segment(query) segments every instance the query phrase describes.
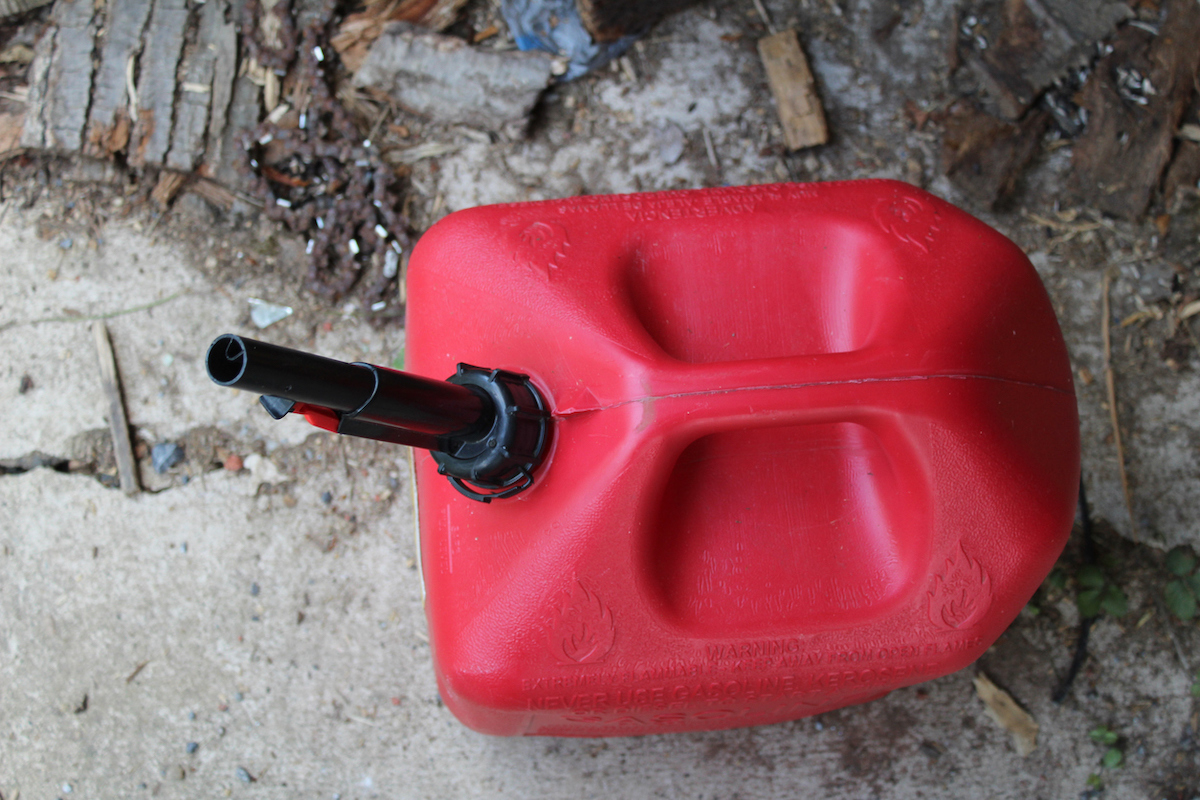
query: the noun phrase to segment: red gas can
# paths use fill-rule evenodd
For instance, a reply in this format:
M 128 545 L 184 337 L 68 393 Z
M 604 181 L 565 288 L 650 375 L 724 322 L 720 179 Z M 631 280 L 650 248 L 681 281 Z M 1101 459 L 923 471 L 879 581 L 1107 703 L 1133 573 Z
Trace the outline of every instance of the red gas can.
M 978 657 L 1011 622 L 1052 566 L 1072 526 L 1079 475 L 1078 417 L 1066 349 L 1047 295 L 1029 262 L 1010 241 L 972 217 L 907 184 L 871 181 L 592 197 L 471 209 L 448 216 L 421 239 L 409 263 L 407 364 L 420 375 L 442 380 L 464 361 L 528 376 L 549 418 L 544 453 L 521 493 L 485 505 L 438 475 L 440 460 L 415 451 L 420 548 L 435 669 L 443 700 L 464 723 L 486 733 L 594 736 L 686 731 L 771 723 L 828 711 L 960 669 Z

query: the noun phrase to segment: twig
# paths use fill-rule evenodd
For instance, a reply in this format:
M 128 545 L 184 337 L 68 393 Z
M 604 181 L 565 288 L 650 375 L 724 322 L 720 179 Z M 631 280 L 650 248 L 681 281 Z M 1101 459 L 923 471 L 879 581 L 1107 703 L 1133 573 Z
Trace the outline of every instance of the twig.
M 1115 374 L 1112 366 L 1110 292 L 1111 277 L 1107 272 L 1104 277 L 1102 292 L 1102 334 L 1105 359 L 1107 396 L 1109 405 L 1120 478 L 1130 523 L 1131 536 L 1136 542 L 1138 535 L 1125 462 L 1125 455 L 1121 435 L 1115 387 Z
M 761 18 L 767 29 L 770 34 L 776 34 L 777 30 L 771 20 L 762 0 L 753 0 L 753 3 L 757 12 Z
M 124 309 L 92 315 L 66 316 L 47 317 L 24 321 L 13 321 L 0 325 L 0 332 L 22 325 L 34 325 L 46 323 L 77 322 L 91 322 L 109 319 L 151 309 L 169 302 L 190 293 L 186 291 L 179 291 L 160 299 L 136 306 Z
M 125 682 L 127 684 L 131 683 L 150 662 L 147 660 L 139 663 L 131 673 L 126 677 Z
M 1164 627 L 1172 643 L 1178 659 L 1185 672 L 1190 676 L 1192 673 L 1192 668 L 1175 633 L 1171 616 L 1163 605 L 1160 600 L 1158 603 L 1160 613 L 1163 617 L 1164 621 Z
M 1080 627 L 1072 660 L 1061 682 L 1052 694 L 1051 698 L 1054 703 L 1061 703 L 1066 697 L 1076 677 L 1087 657 L 1089 635 L 1096 617 L 1080 617 Z M 1095 556 L 1092 524 L 1083 479 L 1081 475 L 1078 499 L 1081 521 L 1081 537 L 1080 558 L 1081 564 L 1090 564 L 1094 562 Z
M 103 321 L 96 321 L 93 325 L 102 386 L 108 403 L 108 413 L 121 487 L 127 496 L 136 495 L 140 490 L 126 412 L 122 396 L 115 359 L 107 329 Z
M 706 126 L 702 130 L 702 134 L 708 158 L 711 165 L 716 170 L 720 171 L 720 163 L 717 156 L 710 132 Z

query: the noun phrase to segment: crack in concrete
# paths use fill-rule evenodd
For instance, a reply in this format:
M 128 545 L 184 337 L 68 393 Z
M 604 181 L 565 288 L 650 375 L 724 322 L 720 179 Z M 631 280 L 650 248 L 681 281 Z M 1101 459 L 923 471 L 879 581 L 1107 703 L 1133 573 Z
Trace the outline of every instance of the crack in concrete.
M 67 473 L 72 472 L 72 461 L 66 458 L 49 455 L 40 451 L 34 451 L 19 457 L 7 459 L 0 459 L 0 475 L 7 475 L 22 474 L 38 468 L 49 468 L 59 472 Z

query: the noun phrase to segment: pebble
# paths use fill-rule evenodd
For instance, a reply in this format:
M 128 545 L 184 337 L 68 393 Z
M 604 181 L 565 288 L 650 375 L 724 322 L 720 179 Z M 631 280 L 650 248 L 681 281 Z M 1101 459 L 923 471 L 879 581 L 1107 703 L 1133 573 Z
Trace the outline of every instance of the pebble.
M 250 592 L 251 596 L 258 596 L 260 592 L 260 587 L 256 582 L 252 582 L 250 588 Z
M 200 745 L 196 742 L 188 742 L 185 747 L 186 753 L 190 755 L 196 753 Z
M 70 237 L 65 237 L 60 240 L 59 244 L 60 248 L 64 250 L 70 250 L 73 246 L 73 239 Z
M 72 793 L 73 789 L 72 785 L 68 783 L 63 783 L 61 789 L 64 794 L 68 794 Z
M 194 711 L 189 711 L 187 716 L 190 721 L 194 721 L 196 719 L 196 715 Z
M 241 471 L 244 465 L 244 460 L 238 455 L 232 454 L 226 458 L 223 465 L 225 470 L 233 472 Z
M 251 783 L 254 779 L 244 767 L 237 767 L 236 774 L 238 779 L 247 784 Z
M 180 446 L 172 442 L 163 442 L 153 446 L 151 450 L 151 458 L 153 467 L 157 473 L 164 474 L 170 469 L 184 460 L 184 451 Z
M 672 123 L 668 123 L 666 127 L 660 131 L 657 137 L 660 151 L 660 156 L 664 165 L 669 166 L 678 162 L 682 156 L 686 143 L 686 139 L 684 133 L 680 127 Z
M 321 496 L 321 502 L 327 505 L 331 503 L 333 498 L 331 491 L 324 491 Z
M 234 699 L 239 702 L 242 702 L 244 699 L 244 694 L 241 692 L 237 692 L 235 695 Z

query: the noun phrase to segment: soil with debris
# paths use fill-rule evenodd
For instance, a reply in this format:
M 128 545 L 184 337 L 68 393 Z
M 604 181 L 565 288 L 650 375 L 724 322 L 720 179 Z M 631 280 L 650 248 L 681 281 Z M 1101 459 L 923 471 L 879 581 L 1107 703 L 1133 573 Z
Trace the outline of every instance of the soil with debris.
M 169 166 L 41 153 L 11 138 L 12 121 L 28 111 L 28 73 L 53 6 L 0 25 L 0 307 L 0 392 L 11 422 L 0 435 L 0 649 L 0 796 L 187 796 L 253 792 L 265 796 L 766 797 L 818 790 L 832 797 L 1191 798 L 1199 794 L 1200 631 L 1168 606 L 1169 548 L 1200 548 L 1200 303 L 1200 142 L 1200 101 L 1178 76 L 1196 64 L 1164 39 L 1195 24 L 1193 2 L 1110 4 L 1081 21 L 1078 3 L 814 0 L 796 3 L 708 2 L 663 20 L 610 67 L 546 90 L 523 124 L 493 131 L 407 112 L 388 92 L 354 84 L 329 42 L 339 30 L 317 3 L 295 3 L 297 37 L 313 36 L 275 88 L 278 119 L 266 121 L 269 76 L 233 75 L 225 167 L 160 188 Z M 972 669 L 817 718 L 746 730 L 609 740 L 496 740 L 466 731 L 441 704 L 430 669 L 404 450 L 271 421 L 247 395 L 212 389 L 200 365 L 209 340 L 228 329 L 349 360 L 403 365 L 403 265 L 412 241 L 444 215 L 475 205 L 612 192 L 883 177 L 909 181 L 965 207 L 1012 238 L 1029 254 L 1055 303 L 1077 374 L 1085 484 L 1096 529 L 1090 547 L 1077 529 L 1058 567 L 1011 628 Z M 759 38 L 795 27 L 829 122 L 829 144 L 789 153 L 757 50 Z M 88 323 L 106 319 L 121 373 L 144 492 L 134 501 L 119 493 Z M 1037 721 L 1037 746 L 1023 759 L 971 685 L 981 671 Z M 470 2 L 444 31 L 493 54 L 512 48 L 494 3 Z M 1079 598 L 1093 587 L 1110 601 L 1090 629 L 1086 657 L 1060 703 L 1050 699 L 1068 674 L 1080 632 Z M 335 238 L 319 238 L 339 180 L 358 187 Z M 293 309 L 264 332 L 253 326 L 249 297 Z M 325 104 L 320 131 L 308 131 L 302 96 Z M 154 446 L 175 444 L 183 459 L 156 471 Z M 1123 159 L 1141 166 L 1116 190 L 1111 171 Z M 185 23 L 182 54 L 198 34 L 202 7 Z M 1117 450 L 1107 375 L 1111 364 L 1122 453 Z M 1151 111 L 1163 126 L 1128 128 Z

